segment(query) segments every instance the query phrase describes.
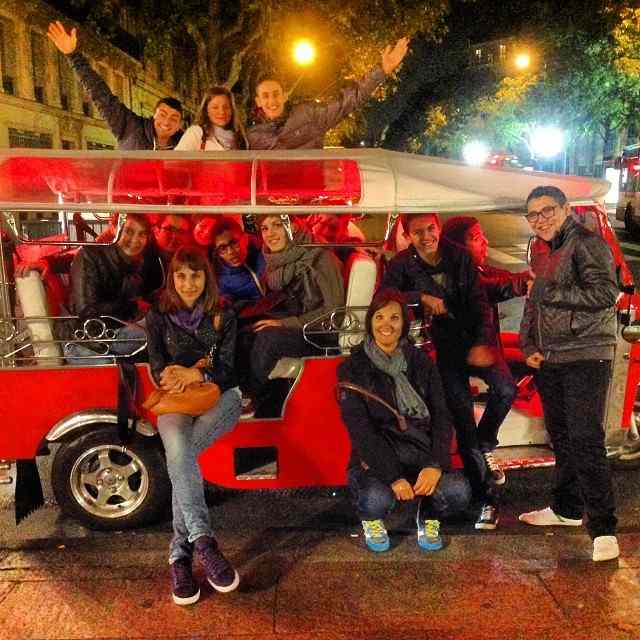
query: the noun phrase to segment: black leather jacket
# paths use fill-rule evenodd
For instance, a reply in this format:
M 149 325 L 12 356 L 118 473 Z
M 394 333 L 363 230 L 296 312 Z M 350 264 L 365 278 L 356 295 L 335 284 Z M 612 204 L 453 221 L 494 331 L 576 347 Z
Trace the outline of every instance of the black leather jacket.
M 146 318 L 147 346 L 152 376 L 158 385 L 160 381 L 160 374 L 169 364 L 176 364 L 190 368 L 200 359 L 208 355 L 213 348 L 213 366 L 203 370 L 207 379 L 218 384 L 222 392 L 238 385 L 234 369 L 234 360 L 236 336 L 236 317 L 231 309 L 223 309 L 219 330 L 214 327 L 213 317 L 206 314 L 193 335 L 174 323 L 168 315 L 155 307 L 148 312 Z
M 525 308 L 520 330 L 521 347 L 526 357 L 538 351 L 543 354 L 546 362 L 559 363 L 590 359 L 611 359 L 616 341 L 617 321 L 615 303 L 620 292 L 617 282 L 613 257 L 608 245 L 602 238 L 568 217 L 550 244 L 550 253 L 533 266 L 536 277 Z
M 493 336 L 494 332 L 491 306 L 489 305 L 485 288 L 480 282 L 477 270 L 467 255 L 461 253 L 457 259 L 446 260 L 443 257 L 437 270 L 421 259 L 414 247 L 410 247 L 398 253 L 388 264 L 380 288 L 392 287 L 406 293 L 407 304 L 416 304 L 418 313 L 422 314 L 421 295 L 424 293 L 444 299 L 449 314 L 445 316 L 433 316 L 431 330 L 439 358 L 446 357 L 464 357 L 470 348 L 477 345 L 490 345 L 494 343 Z M 438 282 L 438 269 L 444 270 L 442 283 Z
M 340 390 L 339 401 L 342 418 L 351 438 L 352 450 L 349 468 L 357 467 L 364 461 L 374 476 L 388 485 L 405 476 L 406 470 L 398 456 L 398 450 L 403 441 L 410 443 L 417 455 L 416 467 L 436 467 L 445 470 L 450 467 L 450 451 L 452 430 L 450 415 L 446 406 L 441 380 L 437 369 L 429 357 L 413 346 L 407 345 L 403 349 L 407 362 L 407 376 L 411 384 L 424 400 L 430 412 L 430 418 L 422 420 L 408 420 L 409 430 L 403 433 L 398 430 L 396 417 L 381 404 L 350 390 Z M 352 382 L 379 396 L 393 407 L 397 407 L 393 379 L 374 365 L 366 354 L 363 345 L 358 345 L 338 368 L 338 380 Z
M 144 260 L 131 260 L 115 244 L 107 246 L 86 246 L 81 248 L 73 259 L 71 270 L 72 296 L 72 310 L 83 319 L 93 318 L 103 315 L 113 316 L 123 321 L 135 320 L 138 314 L 137 298 L 149 299 L 152 293 L 162 285 L 162 273 L 158 259 L 146 254 Z

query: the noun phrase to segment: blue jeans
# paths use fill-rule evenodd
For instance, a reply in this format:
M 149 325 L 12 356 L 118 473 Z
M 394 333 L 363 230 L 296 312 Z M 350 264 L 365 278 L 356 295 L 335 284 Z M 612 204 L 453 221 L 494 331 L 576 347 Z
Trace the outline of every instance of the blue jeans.
M 206 413 L 196 418 L 183 414 L 166 414 L 158 417 L 157 427 L 165 449 L 168 472 L 172 485 L 173 538 L 170 547 L 169 564 L 179 559 L 191 559 L 193 551 L 193 541 L 204 535 L 213 536 L 207 507 L 204 496 L 204 483 L 198 463 L 198 456 L 218 439 L 231 431 L 239 419 L 241 408 L 239 388 L 235 387 L 224 392 L 216 406 Z
M 390 515 L 397 505 L 395 495 L 390 486 L 377 479 L 370 471 L 359 468 L 353 468 L 348 470 L 348 483 L 359 520 L 372 520 L 383 519 Z M 420 509 L 421 517 L 427 519 L 443 519 L 452 517 L 463 513 L 469 505 L 471 500 L 471 489 L 468 481 L 462 473 L 456 471 L 443 473 L 434 493 L 430 496 L 421 497 Z M 411 482 L 416 479 L 411 476 Z

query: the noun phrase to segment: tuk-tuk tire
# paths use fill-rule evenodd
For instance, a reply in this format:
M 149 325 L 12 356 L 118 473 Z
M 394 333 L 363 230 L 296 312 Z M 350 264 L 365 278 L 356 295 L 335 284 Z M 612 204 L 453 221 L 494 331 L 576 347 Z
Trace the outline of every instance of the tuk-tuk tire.
M 155 438 L 135 437 L 123 452 L 119 443 L 115 424 L 96 427 L 62 443 L 53 460 L 51 476 L 53 491 L 59 506 L 64 513 L 78 520 L 88 528 L 98 530 L 119 530 L 145 526 L 168 516 L 171 511 L 171 488 L 163 452 Z M 97 503 L 98 491 L 115 489 L 104 506 Z M 91 482 L 81 482 L 82 472 L 87 472 L 84 477 L 91 478 Z M 130 500 L 125 500 L 122 494 L 130 496 Z M 118 512 L 121 508 L 125 510 L 122 516 Z

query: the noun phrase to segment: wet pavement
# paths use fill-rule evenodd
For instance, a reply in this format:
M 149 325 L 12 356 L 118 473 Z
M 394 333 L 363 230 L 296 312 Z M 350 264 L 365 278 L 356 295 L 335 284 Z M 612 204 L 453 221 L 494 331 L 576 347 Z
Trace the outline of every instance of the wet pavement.
M 63 517 L 52 504 L 36 512 L 16 529 L 10 510 L 0 511 L 0 639 L 220 638 L 314 640 L 358 638 L 521 639 L 640 639 L 640 470 L 619 470 L 614 474 L 619 507 L 621 559 L 597 564 L 590 560 L 591 543 L 583 529 L 538 529 L 517 522 L 519 511 L 545 506 L 552 469 L 511 471 L 503 497 L 500 527 L 494 532 L 475 532 L 471 521 L 445 524 L 446 548 L 432 555 L 418 549 L 411 527 L 411 507 L 398 511 L 389 522 L 393 549 L 381 555 L 364 551 L 359 528 L 352 515 L 347 494 L 343 489 L 214 494 L 210 504 L 219 541 L 242 575 L 239 591 L 222 595 L 204 587 L 200 602 L 188 608 L 171 603 L 165 558 L 171 529 L 168 521 L 146 529 L 116 533 L 92 532 Z

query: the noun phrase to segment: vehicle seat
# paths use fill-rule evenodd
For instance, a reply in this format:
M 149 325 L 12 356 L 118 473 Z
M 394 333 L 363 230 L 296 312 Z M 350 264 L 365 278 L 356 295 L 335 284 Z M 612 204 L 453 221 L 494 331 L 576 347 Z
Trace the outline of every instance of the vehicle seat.
M 369 254 L 359 251 L 353 251 L 345 266 L 345 281 L 347 314 L 342 323 L 342 331 L 339 336 L 339 346 L 342 354 L 348 354 L 353 347 L 362 342 L 364 335 L 366 311 L 372 300 L 377 280 L 377 266 L 375 261 Z M 347 329 L 358 330 L 357 334 L 345 332 Z
M 33 344 L 33 350 L 38 366 L 54 366 L 62 364 L 60 346 L 54 342 L 53 323 L 48 319 L 29 320 L 29 318 L 41 318 L 50 316 L 49 305 L 46 292 L 40 274 L 36 271 L 30 271 L 26 277 L 19 277 L 15 278 L 17 296 L 32 342 L 42 344 Z

